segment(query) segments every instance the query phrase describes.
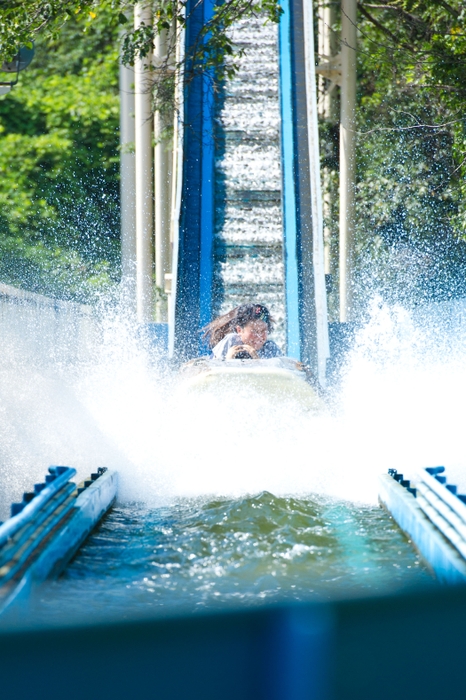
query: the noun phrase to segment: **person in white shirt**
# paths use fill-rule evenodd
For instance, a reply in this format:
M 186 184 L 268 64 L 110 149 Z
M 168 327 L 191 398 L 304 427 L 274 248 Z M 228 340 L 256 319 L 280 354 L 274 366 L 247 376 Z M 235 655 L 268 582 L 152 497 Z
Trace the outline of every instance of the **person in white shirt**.
M 272 331 L 274 322 L 267 308 L 261 304 L 244 304 L 214 320 L 204 328 L 204 339 L 208 341 L 211 348 L 211 359 L 261 359 L 282 356 L 281 351 L 275 343 L 267 338 Z

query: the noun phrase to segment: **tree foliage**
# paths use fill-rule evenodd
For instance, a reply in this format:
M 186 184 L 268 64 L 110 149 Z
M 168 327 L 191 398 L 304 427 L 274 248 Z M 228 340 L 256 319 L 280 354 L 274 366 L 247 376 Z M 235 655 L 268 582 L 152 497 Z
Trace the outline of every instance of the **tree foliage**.
M 118 279 L 119 252 L 118 153 L 119 102 L 118 97 L 118 23 L 109 11 L 103 11 L 90 25 L 84 17 L 73 16 L 62 28 L 58 38 L 52 33 L 37 41 L 35 59 L 12 92 L 0 100 L 0 280 L 59 297 L 88 300 Z
M 231 0 L 220 4 L 181 64 L 173 55 L 177 33 L 187 21 L 185 4 L 167 0 L 150 0 L 156 26 L 142 26 L 135 30 L 128 18 L 133 10 L 134 0 L 11 0 L 0 4 L 0 55 L 3 60 L 11 59 L 20 44 L 36 41 L 37 56 L 12 93 L 0 101 L 0 279 L 45 292 L 85 299 L 118 278 L 118 111 L 117 78 L 119 38 L 123 32 L 123 58 L 128 64 L 152 52 L 157 32 L 164 30 L 171 36 L 171 55 L 152 69 L 155 108 L 172 102 L 174 73 L 209 70 L 221 79 L 235 71 L 236 50 L 228 30 L 237 19 L 262 13 L 264 20 L 277 21 L 280 11 L 278 0 Z M 361 295 L 366 295 L 370 287 L 416 300 L 466 293 L 462 272 L 466 259 L 466 143 L 465 122 L 466 82 L 463 77 L 466 59 L 465 8 L 461 0 L 360 0 L 358 7 L 358 138 L 356 235 Z M 331 170 L 334 195 L 338 166 L 338 124 L 322 124 L 324 164 Z M 338 217 L 335 204 L 330 223 L 335 234 Z M 333 30 L 339 35 L 338 18 Z
M 118 114 L 117 76 L 121 43 L 123 62 L 130 64 L 152 52 L 157 33 L 166 29 L 170 34 L 169 49 L 164 61 L 150 68 L 155 109 L 174 109 L 174 75 L 183 73 L 185 81 L 199 71 L 209 70 L 219 79 L 236 71 L 235 47 L 227 30 L 238 18 L 262 13 L 265 21 L 278 19 L 280 9 L 276 0 L 231 0 L 215 8 L 211 21 L 204 27 L 182 61 L 176 62 L 175 51 L 177 36 L 187 22 L 186 3 L 169 0 L 148 0 L 156 23 L 134 29 L 131 21 L 135 0 L 11 0 L 0 5 L 0 60 L 11 60 L 20 46 L 36 42 L 36 57 L 12 93 L 0 101 L 0 280 L 57 296 L 86 300 L 112 285 L 119 277 Z
M 356 227 L 358 292 L 363 299 L 375 288 L 389 298 L 418 303 L 424 299 L 447 298 L 453 295 L 466 295 L 463 269 L 466 262 L 466 205 L 466 135 L 465 131 L 466 83 L 464 76 L 466 58 L 465 5 L 459 0 L 360 0 L 358 7 L 357 214 Z M 326 163 L 333 173 L 333 191 L 337 180 L 337 133 L 332 124 L 323 127 Z M 339 37 L 339 23 L 334 28 Z
M 125 27 L 122 42 L 122 63 L 133 66 L 136 59 L 146 57 L 153 51 L 157 35 L 164 31 L 174 32 L 168 59 L 180 73 L 185 73 L 188 64 L 191 72 L 213 70 L 219 79 L 233 75 L 238 67 L 233 56 L 242 52 L 236 48 L 228 31 L 238 19 L 261 15 L 267 21 L 277 22 L 282 11 L 277 0 L 230 0 L 217 4 L 213 9 L 212 17 L 206 22 L 192 46 L 187 48 L 187 53 L 180 62 L 176 64 L 175 47 L 177 38 L 189 19 L 186 0 L 143 0 L 141 4 L 151 8 L 154 20 L 150 25 L 143 23 L 134 29 L 131 20 L 137 0 L 16 0 L 11 0 L 6 6 L 0 5 L 0 60 L 11 60 L 20 45 L 30 45 L 37 35 L 56 38 L 67 23 L 78 18 L 84 23 L 84 30 L 102 11 Z M 163 71 L 158 71 L 155 65 L 154 78 L 156 82 L 158 73 L 163 78 Z M 229 57 L 234 60 L 225 61 Z
M 0 5 L 0 23 L 1 28 L 0 41 L 0 57 L 4 60 L 11 60 L 17 52 L 19 46 L 29 44 L 39 36 L 56 38 L 67 21 L 74 20 L 77 16 L 84 17 L 89 21 L 96 17 L 95 9 L 97 4 L 94 0 L 8 0 L 8 2 Z

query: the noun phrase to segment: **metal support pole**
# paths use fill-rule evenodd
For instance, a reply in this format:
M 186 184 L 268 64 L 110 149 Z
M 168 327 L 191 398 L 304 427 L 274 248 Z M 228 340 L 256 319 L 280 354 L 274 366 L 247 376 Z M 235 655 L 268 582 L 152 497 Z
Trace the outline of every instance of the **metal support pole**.
M 318 123 L 317 92 L 315 65 L 314 34 L 314 27 L 312 5 L 304 0 L 303 5 L 305 70 L 306 95 L 307 109 L 307 130 L 309 154 L 310 182 L 310 193 L 312 216 L 312 260 L 307 260 L 305 264 L 313 266 L 315 309 L 315 328 L 317 359 L 317 374 L 320 385 L 324 387 L 326 383 L 326 362 L 330 355 L 329 346 L 326 289 L 325 278 L 322 197 L 320 170 L 320 157 Z
M 354 260 L 353 241 L 355 213 L 354 193 L 356 168 L 355 157 L 355 119 L 356 97 L 356 53 L 357 33 L 356 29 L 357 7 L 357 0 L 341 0 L 342 27 L 341 42 L 341 108 L 340 131 L 340 322 L 352 321 L 354 317 L 353 290 L 353 264 Z
M 328 63 L 334 57 L 337 49 L 336 35 L 332 28 L 335 23 L 335 7 L 332 0 L 320 0 L 318 10 L 318 46 L 319 62 L 327 61 Z M 320 117 L 325 120 L 334 120 L 338 117 L 335 113 L 335 105 L 334 90 L 336 83 L 334 82 L 330 84 L 328 79 L 324 74 L 320 74 L 318 82 L 319 88 L 319 99 L 318 104 Z
M 335 6 L 331 0 L 320 0 L 318 12 L 318 50 L 320 62 L 325 61 L 330 62 L 336 53 L 335 33 L 332 29 L 335 22 Z M 331 243 L 331 230 L 329 224 L 332 213 L 332 198 L 330 188 L 330 171 L 328 167 L 323 167 L 322 172 L 323 198 L 323 223 L 325 272 L 327 276 L 332 274 Z M 318 103 L 319 117 L 328 122 L 335 122 L 337 118 L 335 112 L 335 92 L 336 82 L 332 82 L 324 75 L 320 73 L 318 82 L 319 88 L 319 98 Z
M 167 306 L 161 298 L 165 285 L 165 275 L 171 271 L 170 262 L 170 218 L 171 196 L 171 175 L 173 155 L 166 134 L 167 124 L 163 114 L 158 109 L 154 116 L 154 128 L 155 146 L 154 150 L 155 232 L 155 269 L 156 287 L 158 288 L 156 310 L 157 321 L 164 323 L 167 319 Z M 156 69 L 163 71 L 169 70 L 168 63 L 168 33 L 166 29 L 156 36 L 154 57 Z
M 152 244 L 153 228 L 152 145 L 152 112 L 151 105 L 150 72 L 149 68 L 151 60 L 149 56 L 142 60 L 138 59 L 135 63 L 135 144 L 136 180 L 136 281 L 137 315 L 139 323 L 149 323 L 153 321 L 153 286 L 152 282 L 153 262 Z M 150 27 L 152 20 L 150 6 L 140 3 L 135 6 L 135 29 L 144 24 Z
M 135 198 L 135 158 L 134 149 L 135 133 L 134 110 L 134 71 L 120 64 L 119 79 L 120 103 L 120 210 L 121 232 L 121 274 L 122 288 L 127 306 L 132 312 L 136 312 L 136 221 Z

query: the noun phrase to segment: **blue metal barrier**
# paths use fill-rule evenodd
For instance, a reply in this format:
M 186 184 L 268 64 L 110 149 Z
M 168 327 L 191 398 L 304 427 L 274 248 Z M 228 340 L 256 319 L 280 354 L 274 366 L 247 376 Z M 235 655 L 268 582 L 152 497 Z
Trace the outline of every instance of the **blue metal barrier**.
M 34 492 L 24 494 L 22 503 L 12 505 L 12 517 L 0 526 L 0 614 L 11 609 L 15 602 L 28 595 L 33 587 L 49 577 L 58 575 L 116 498 L 117 482 L 117 473 L 101 468 L 78 486 L 68 480 L 76 474 L 76 470 L 68 467 L 50 467 L 45 483 L 35 485 Z
M 305 51 L 303 0 L 284 0 L 280 4 L 283 10 L 280 20 L 279 34 L 280 56 L 280 87 L 283 205 L 287 334 L 287 355 L 297 358 L 312 368 L 314 375 L 318 375 L 317 340 L 317 324 L 314 270 L 314 248 L 312 218 L 311 188 L 308 133 L 308 108 L 306 96 Z
M 286 307 L 286 333 L 287 355 L 301 360 L 301 340 L 299 302 L 299 282 L 298 245 L 297 234 L 298 230 L 297 215 L 297 195 L 294 169 L 295 165 L 295 144 L 296 136 L 294 131 L 293 112 L 293 65 L 291 52 L 290 1 L 281 3 L 283 13 L 280 18 L 279 33 L 280 59 L 280 100 L 281 122 L 282 178 L 282 197 L 284 240 L 285 285 Z
M 24 494 L 22 503 L 12 503 L 11 510 L 11 518 L 0 526 L 0 547 L 22 527 L 28 523 L 52 497 L 56 495 L 76 472 L 76 470 L 68 467 L 60 466 L 54 466 L 49 468 L 49 474 L 45 477 L 45 482 L 34 486 L 34 492 Z
M 422 469 L 414 485 L 394 469 L 390 469 L 388 475 L 381 475 L 379 482 L 379 497 L 403 531 L 409 535 L 415 546 L 432 568 L 439 580 L 445 583 L 462 583 L 466 581 L 466 496 L 456 495 L 456 487 L 446 483 L 446 479 L 443 475 L 444 467 Z

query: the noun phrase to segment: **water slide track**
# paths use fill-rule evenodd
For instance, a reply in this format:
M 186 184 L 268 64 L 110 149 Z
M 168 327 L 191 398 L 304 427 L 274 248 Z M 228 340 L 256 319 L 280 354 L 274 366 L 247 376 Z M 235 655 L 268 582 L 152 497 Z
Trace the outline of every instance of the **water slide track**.
M 279 27 L 261 26 L 261 21 L 239 24 L 233 34 L 244 50 L 238 75 L 221 86 L 215 86 L 212 75 L 197 76 L 186 88 L 184 107 L 184 153 L 176 286 L 175 345 L 180 356 L 185 359 L 205 350 L 198 342 L 198 329 L 220 311 L 226 311 L 247 296 L 255 298 L 260 295 L 277 309 L 284 352 L 305 362 L 319 378 L 325 376 L 328 342 L 324 279 L 318 264 L 320 238 L 316 226 L 320 189 L 312 175 L 318 156 L 311 121 L 314 85 L 308 66 L 314 63 L 312 22 L 301 0 L 285 0 Z M 211 15 L 211 3 L 187 4 L 187 47 L 195 41 L 199 27 Z
M 199 329 L 217 314 L 230 309 L 245 300 L 259 300 L 269 305 L 277 321 L 277 339 L 287 355 L 305 361 L 324 384 L 328 345 L 328 331 L 320 231 L 312 203 L 317 197 L 317 187 L 311 176 L 316 160 L 312 150 L 309 105 L 315 95 L 307 96 L 308 73 L 306 58 L 308 28 L 300 0 L 286 0 L 280 26 L 264 22 L 262 17 L 239 22 L 231 34 L 245 52 L 239 59 L 239 73 L 218 86 L 210 74 L 196 75 L 186 84 L 184 99 L 183 167 L 178 232 L 174 263 L 174 316 L 172 333 L 174 354 L 185 360 L 205 350 L 199 342 Z M 186 46 L 195 44 L 199 29 L 212 12 L 211 1 L 197 4 L 192 0 L 187 5 Z

